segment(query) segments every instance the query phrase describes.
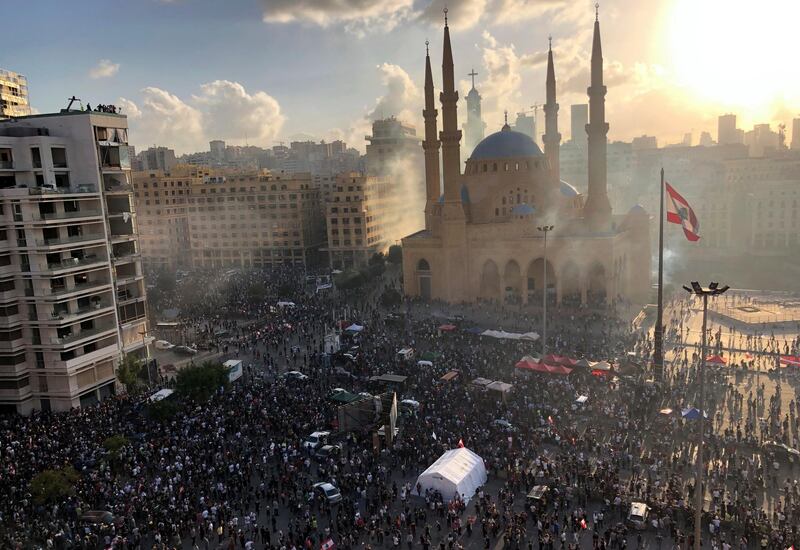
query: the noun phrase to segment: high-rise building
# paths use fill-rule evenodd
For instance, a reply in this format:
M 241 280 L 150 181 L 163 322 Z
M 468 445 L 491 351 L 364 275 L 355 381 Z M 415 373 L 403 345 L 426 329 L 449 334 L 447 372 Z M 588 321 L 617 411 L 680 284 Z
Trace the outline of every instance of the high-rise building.
M 705 147 L 709 147 L 714 145 L 713 140 L 710 133 L 706 131 L 702 131 L 700 136 L 699 145 Z
M 778 132 L 772 131 L 769 124 L 756 124 L 752 130 L 746 133 L 744 143 L 749 147 L 749 153 L 751 157 L 761 157 L 768 151 L 775 151 L 779 149 L 780 143 L 780 136 Z
M 587 145 L 587 136 L 585 128 L 589 118 L 589 108 L 588 104 L 575 104 L 571 106 L 571 134 L 570 138 L 573 143 L 583 149 L 585 149 Z
M 201 183 L 208 171 L 203 168 L 180 166 L 168 172 L 160 171 L 133 172 L 134 201 L 139 223 L 139 242 L 144 266 L 148 269 L 173 271 L 191 265 L 188 217 L 188 201 L 190 190 L 193 184 Z
M 631 146 L 633 150 L 652 149 L 657 149 L 657 138 L 654 136 L 643 135 L 632 139 Z
M 743 143 L 743 132 L 736 127 L 736 114 L 726 114 L 718 117 L 718 145 L 738 144 Z
M 369 142 L 366 147 L 366 170 L 368 174 L 380 176 L 389 174 L 398 169 L 398 163 L 407 159 L 420 157 L 420 140 L 416 134 L 416 129 L 412 126 L 403 123 L 393 116 L 389 118 L 374 121 L 372 127 L 372 135 L 364 138 Z
M 532 140 L 537 141 L 537 137 L 536 120 L 534 116 L 531 116 L 523 112 L 518 112 L 514 123 L 513 130 L 524 134 L 532 138 Z
M 791 150 L 800 150 L 800 118 L 794 118 L 792 124 L 792 131 Z
M 222 163 L 225 159 L 225 155 L 226 145 L 225 141 L 219 140 L 213 140 L 209 142 L 210 150 L 210 157 L 213 162 Z
M 337 179 L 335 191 L 330 196 L 326 206 L 327 229 L 328 233 L 328 252 L 332 269 L 346 269 L 366 264 L 372 255 L 379 252 L 386 252 L 390 246 L 407 234 L 423 227 L 422 216 L 413 217 L 422 212 L 408 212 L 408 196 L 393 182 L 388 179 L 352 174 L 341 174 Z
M 477 74 L 473 69 L 469 74 L 472 79 L 472 87 L 466 96 L 467 116 L 467 120 L 463 127 L 465 142 L 465 151 L 468 156 L 476 145 L 483 139 L 486 125 L 482 118 L 481 97 L 475 86 L 475 81 L 474 79 Z
M 314 266 L 320 262 L 319 251 L 325 240 L 324 219 L 319 188 L 315 187 L 309 174 L 250 173 L 206 175 L 201 181 L 192 180 L 188 201 L 189 239 L 193 267 L 272 267 L 278 265 Z
M 166 147 L 150 147 L 140 153 L 141 166 L 143 170 L 154 171 L 170 171 L 177 163 L 174 150 Z
M 35 409 L 62 411 L 92 404 L 116 393 L 115 370 L 122 352 L 143 355 L 147 328 L 145 288 L 138 246 L 136 213 L 132 206 L 127 138 L 127 118 L 119 114 L 63 110 L 60 114 L 35 115 L 0 121 L 0 219 L 2 223 L 0 230 L 0 342 L 0 409 L 26 414 Z
M 8 70 L 0 69 L 0 118 L 26 116 L 31 114 L 29 103 L 27 80 L 25 76 Z

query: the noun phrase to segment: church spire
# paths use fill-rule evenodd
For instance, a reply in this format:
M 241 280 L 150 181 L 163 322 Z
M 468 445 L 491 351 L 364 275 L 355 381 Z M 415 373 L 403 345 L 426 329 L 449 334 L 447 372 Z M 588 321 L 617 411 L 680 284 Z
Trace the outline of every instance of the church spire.
M 599 5 L 596 4 L 596 20 L 594 24 L 594 31 L 591 64 L 591 84 L 587 91 L 589 97 L 590 109 L 589 123 L 586 127 L 588 138 L 588 195 L 584 210 L 584 215 L 593 230 L 603 231 L 609 229 L 611 215 L 611 208 L 607 192 L 607 135 L 609 126 L 605 119 L 605 98 L 607 89 L 603 82 L 603 63 L 599 21 Z
M 556 83 L 552 45 L 552 37 L 549 37 L 549 44 L 546 84 L 546 102 L 544 107 L 545 115 L 545 133 L 543 137 L 546 158 L 547 157 L 554 183 L 558 184 L 560 181 L 560 147 L 561 135 L 558 131 L 558 114 L 559 106 L 556 100 Z
M 440 94 L 443 116 L 443 131 L 439 134 L 442 147 L 444 195 L 444 219 L 463 219 L 464 213 L 460 197 L 460 176 L 460 146 L 461 132 L 458 128 L 457 109 L 458 93 L 455 88 L 454 68 L 449 29 L 447 22 L 447 8 L 444 9 L 445 21 L 442 68 L 443 78 L 442 84 L 443 88 Z
M 425 137 L 423 144 L 425 163 L 426 195 L 425 217 L 426 221 L 426 228 L 430 229 L 433 210 L 440 196 L 439 149 L 440 143 L 437 137 L 437 111 L 435 107 L 433 79 L 428 48 L 429 43 L 426 39 L 426 60 L 424 89 L 425 105 L 423 112 L 425 131 Z

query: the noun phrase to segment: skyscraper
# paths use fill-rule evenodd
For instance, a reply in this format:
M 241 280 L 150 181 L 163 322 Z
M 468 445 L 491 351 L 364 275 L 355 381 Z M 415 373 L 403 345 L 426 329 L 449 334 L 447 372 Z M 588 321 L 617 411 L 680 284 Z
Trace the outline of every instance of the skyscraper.
M 475 77 L 478 73 L 473 70 L 469 74 L 472 79 L 472 87 L 466 97 L 467 115 L 467 120 L 463 127 L 465 140 L 465 152 L 468 156 L 477 144 L 483 139 L 486 125 L 482 120 L 481 105 L 481 97 L 475 86 Z
M 743 132 L 737 129 L 736 124 L 736 114 L 725 114 L 718 117 L 718 144 L 723 145 L 743 143 Z
M 126 117 L 118 114 L 80 111 L 63 111 L 59 114 L 34 115 L 0 122 L 0 158 L 7 158 L 0 180 L 1 223 L 4 251 L 0 260 L 0 300 L 3 312 L 0 339 L 6 344 L 0 348 L 0 410 L 27 414 L 34 409 L 65 411 L 73 407 L 91 405 L 116 393 L 115 371 L 122 352 L 145 356 L 146 314 L 146 295 L 138 243 L 137 214 L 132 206 Z
M 8 70 L 0 69 L 0 118 L 22 116 L 26 116 L 31 114 L 29 103 L 27 81 L 26 77 L 20 74 Z
M 576 104 L 571 106 L 571 140 L 574 145 L 585 149 L 587 144 L 587 137 L 585 128 L 588 123 L 589 113 L 589 108 L 588 104 Z

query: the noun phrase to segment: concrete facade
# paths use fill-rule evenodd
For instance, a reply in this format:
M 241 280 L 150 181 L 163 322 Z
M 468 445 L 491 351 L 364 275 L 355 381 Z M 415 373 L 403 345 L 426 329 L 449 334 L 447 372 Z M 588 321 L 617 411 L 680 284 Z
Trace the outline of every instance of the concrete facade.
M 0 408 L 25 414 L 35 409 L 61 411 L 94 403 L 116 393 L 115 369 L 122 352 L 145 355 L 143 333 L 147 330 L 145 289 L 137 239 L 136 212 L 132 205 L 127 142 L 127 118 L 121 115 L 76 111 L 11 119 L 0 122 L 0 149 L 10 160 L 0 168 L 0 199 L 1 203 L 0 254 Z

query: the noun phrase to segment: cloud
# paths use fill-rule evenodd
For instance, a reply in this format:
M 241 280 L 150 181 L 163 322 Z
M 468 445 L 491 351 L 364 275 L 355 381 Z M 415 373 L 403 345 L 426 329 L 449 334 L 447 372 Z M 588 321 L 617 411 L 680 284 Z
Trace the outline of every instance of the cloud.
M 112 63 L 112 61 L 108 59 L 100 59 L 96 66 L 89 70 L 89 77 L 93 79 L 98 79 L 111 77 L 117 74 L 120 67 L 120 63 Z
M 485 77 L 481 81 L 479 88 L 483 99 L 482 106 L 483 114 L 489 130 L 499 128 L 502 123 L 504 110 L 515 114 L 522 106 L 522 59 L 513 44 L 501 44 L 489 31 L 484 31 L 482 35 L 483 42 L 480 46 Z
M 351 122 L 347 129 L 337 128 L 331 130 L 328 137 L 332 139 L 343 139 L 349 146 L 363 151 L 365 146 L 364 136 L 372 134 L 372 121 L 393 116 L 416 127 L 420 132 L 421 114 L 423 106 L 423 97 L 421 88 L 402 67 L 387 62 L 377 66 L 385 92 L 376 99 L 373 106 L 365 107 L 363 114 Z
M 512 25 L 549 15 L 558 23 L 576 20 L 591 10 L 591 2 L 587 0 L 367 0 L 263 0 L 263 22 L 273 24 L 301 23 L 326 27 L 340 24 L 346 31 L 363 37 L 367 34 L 392 30 L 402 23 L 415 20 L 438 26 L 443 22 L 443 8 L 447 5 L 450 25 L 456 29 L 469 29 L 481 24 Z
M 210 139 L 244 140 L 245 136 L 252 142 L 268 147 L 281 130 L 285 120 L 277 101 L 263 91 L 248 93 L 240 83 L 218 80 L 201 85 L 199 94 L 193 95 L 186 101 L 168 91 L 155 87 L 146 87 L 141 91 L 142 97 L 138 103 L 126 98 L 119 98 L 118 103 L 128 116 L 131 130 L 131 142 L 140 146 L 161 145 L 174 148 L 178 154 L 206 150 Z
M 262 0 L 263 10 L 263 22 L 268 23 L 301 23 L 327 27 L 334 25 L 343 25 L 348 32 L 359 35 L 364 35 L 371 31 L 389 31 L 411 15 L 414 0 Z

